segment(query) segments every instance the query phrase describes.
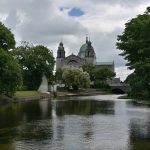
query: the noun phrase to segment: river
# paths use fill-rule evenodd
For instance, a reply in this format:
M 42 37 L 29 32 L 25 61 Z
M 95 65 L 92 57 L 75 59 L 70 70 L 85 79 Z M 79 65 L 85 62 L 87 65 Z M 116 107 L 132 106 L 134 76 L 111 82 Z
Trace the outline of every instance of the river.
M 68 98 L 49 100 L 32 101 L 23 103 L 18 103 L 3 105 L 0 106 L 0 150 L 150 150 L 150 107 L 142 105 L 138 105 L 128 100 L 117 99 L 118 95 L 98 95 L 96 96 L 72 97 Z

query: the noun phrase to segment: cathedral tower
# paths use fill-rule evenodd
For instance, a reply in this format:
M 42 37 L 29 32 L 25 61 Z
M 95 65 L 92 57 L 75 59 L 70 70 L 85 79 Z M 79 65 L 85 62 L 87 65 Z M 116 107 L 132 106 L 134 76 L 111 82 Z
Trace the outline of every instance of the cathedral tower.
M 60 41 L 57 52 L 56 65 L 56 70 L 60 69 L 61 68 L 63 64 L 63 60 L 65 59 L 65 50 L 63 46 L 63 43 L 61 42 Z

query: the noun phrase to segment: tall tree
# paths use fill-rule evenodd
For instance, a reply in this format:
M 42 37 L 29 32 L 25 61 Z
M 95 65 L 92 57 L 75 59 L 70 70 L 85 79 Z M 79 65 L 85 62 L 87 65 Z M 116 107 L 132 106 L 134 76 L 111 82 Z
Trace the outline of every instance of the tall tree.
M 150 94 L 147 95 L 147 93 L 150 93 L 150 77 L 149 79 L 150 75 L 150 7 L 148 7 L 145 13 L 134 18 L 129 21 L 125 24 L 125 28 L 123 34 L 118 36 L 117 48 L 121 50 L 122 50 L 121 56 L 122 55 L 128 61 L 127 65 L 129 68 L 130 69 L 134 69 L 134 76 L 132 76 L 132 81 L 130 78 L 130 83 L 133 81 L 133 80 L 136 81 L 137 84 L 130 84 L 130 85 L 131 87 L 131 92 L 134 96 L 139 95 L 140 91 L 142 93 L 144 88 L 144 91 L 147 91 L 143 93 L 146 93 L 144 97 L 150 96 Z M 140 85 L 142 85 L 141 90 L 134 90 Z M 133 92 L 133 91 L 137 91 L 138 92 Z M 139 80 L 136 80 L 134 79 L 138 79 Z
M 15 47 L 15 41 L 14 36 L 11 32 L 9 28 L 8 30 L 7 26 L 6 28 L 5 25 L 0 22 L 0 48 L 2 48 L 2 49 L 7 51 L 11 49 L 14 49 Z
M 15 92 L 18 86 L 21 85 L 22 81 L 22 74 L 20 66 L 14 59 L 9 51 L 11 49 L 15 48 L 15 41 L 14 36 L 8 28 L 0 22 L 0 95 L 3 95 L 12 96 Z
M 45 75 L 49 79 L 51 78 L 53 74 L 54 64 L 55 63 L 52 51 L 51 51 L 47 48 L 41 45 L 35 46 L 33 46 L 26 45 L 18 47 L 12 52 L 15 58 L 18 59 L 18 60 L 22 67 L 23 71 L 23 82 L 25 87 L 26 85 L 27 89 L 37 89 L 39 86 L 41 82 L 42 76 Z
M 22 74 L 20 65 L 16 62 L 10 54 L 2 49 L 0 49 L 0 95 L 4 95 L 11 96 L 14 94 L 18 86 L 20 86 L 22 82 Z

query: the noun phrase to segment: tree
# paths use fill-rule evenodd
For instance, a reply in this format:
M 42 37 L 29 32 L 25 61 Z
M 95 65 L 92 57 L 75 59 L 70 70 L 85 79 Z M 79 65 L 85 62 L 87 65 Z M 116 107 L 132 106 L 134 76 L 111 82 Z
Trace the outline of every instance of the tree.
M 15 92 L 18 86 L 21 85 L 22 81 L 22 75 L 20 66 L 13 58 L 8 52 L 6 52 L 2 49 L 0 49 L 0 95 L 3 95 L 12 96 Z
M 11 49 L 14 49 L 15 47 L 15 41 L 14 36 L 8 28 L 6 27 L 0 22 L 0 48 L 7 51 Z
M 90 80 L 93 81 L 94 79 L 94 69 L 95 67 L 91 64 L 84 64 L 82 67 L 83 71 L 88 73 L 90 76 Z
M 118 49 L 122 50 L 121 56 L 122 55 L 128 61 L 127 65 L 129 68 L 130 69 L 134 69 L 134 76 L 130 82 L 138 78 L 139 79 L 135 81 L 139 83 L 138 80 L 140 80 L 142 86 L 138 91 L 137 92 L 135 84 L 130 84 L 131 88 L 131 92 L 134 96 L 134 92 L 132 91 L 135 91 L 135 95 L 138 95 L 140 89 L 141 89 L 141 92 L 143 92 L 143 86 L 146 91 L 145 93 L 150 93 L 150 89 L 149 85 L 150 81 L 150 38 L 150 7 L 148 7 L 145 13 L 134 18 L 125 24 L 125 28 L 123 34 L 118 36 L 118 40 L 117 45 L 116 43 Z M 144 98 L 145 97 L 149 96 L 146 94 L 145 94 Z
M 71 86 L 74 90 L 78 90 L 80 88 L 86 88 L 90 86 L 90 78 L 88 73 L 86 72 L 82 72 L 84 71 L 80 68 L 71 67 L 67 67 L 63 69 L 62 79 L 63 78 L 64 80 L 66 85 L 70 90 Z
M 55 74 L 55 79 L 58 81 L 62 81 L 62 74 L 63 72 L 61 68 L 57 70 Z
M 23 73 L 23 82 L 25 87 L 27 87 L 27 89 L 37 90 L 41 82 L 42 76 L 45 75 L 48 79 L 52 78 L 53 74 L 54 63 L 55 63 L 52 51 L 51 51 L 47 48 L 43 46 L 39 45 L 37 46 L 33 46 L 26 45 L 18 47 L 13 51 L 12 52 L 14 57 L 18 60 L 22 67 Z
M 115 73 L 109 69 L 107 68 L 98 68 L 100 69 L 96 68 L 94 70 L 94 83 L 95 87 L 100 88 L 104 88 L 108 87 L 107 80 L 110 79 L 115 76 Z
M 8 28 L 6 27 L 0 22 L 0 95 L 3 95 L 12 96 L 15 92 L 18 86 L 21 85 L 22 81 L 22 74 L 20 66 L 14 59 L 11 55 L 9 51 L 8 53 L 9 50 L 14 48 L 15 46 L 15 41 L 14 36 Z
M 125 81 L 125 82 L 130 84 L 131 85 L 130 87 L 130 91 L 128 93 L 129 96 L 132 97 L 139 98 L 137 99 L 147 98 L 149 97 L 149 93 L 148 89 L 149 87 L 144 86 L 148 84 L 144 82 L 146 81 L 144 80 L 146 79 L 142 78 L 136 74 L 134 73 L 133 73 L 129 75 Z

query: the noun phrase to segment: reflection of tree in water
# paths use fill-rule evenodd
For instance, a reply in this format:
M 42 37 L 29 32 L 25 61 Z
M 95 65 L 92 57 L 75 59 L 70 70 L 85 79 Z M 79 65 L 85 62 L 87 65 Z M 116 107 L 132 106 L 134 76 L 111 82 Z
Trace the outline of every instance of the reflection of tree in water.
M 36 120 L 45 119 L 51 117 L 51 106 L 50 102 L 46 101 L 42 101 L 36 102 L 36 101 L 31 103 L 27 103 L 23 106 L 22 110 L 26 119 L 27 122 Z M 41 107 L 43 106 L 42 103 L 44 104 L 45 102 L 47 106 L 48 104 L 48 107 L 46 108 Z
M 7 143 L 1 144 L 0 142 L 0 149 L 3 150 L 15 150 L 14 146 L 13 148 L 13 143 Z
M 131 119 L 130 124 L 130 140 L 131 150 L 149 150 L 150 148 L 150 120 L 138 119 Z
M 16 130 L 16 128 L 14 128 L 20 124 L 18 123 L 22 120 L 21 119 L 22 114 L 20 112 L 21 106 L 18 104 L 13 104 L 15 105 L 10 105 L 0 106 L 0 144 L 8 143 L 7 144 L 9 145 L 17 135 Z
M 104 102 L 100 101 L 88 100 L 79 101 L 81 100 L 77 101 L 79 100 L 72 101 L 74 100 L 70 100 L 68 101 L 58 101 L 56 105 L 56 113 L 58 116 L 65 115 L 93 115 L 97 113 L 112 114 L 114 114 L 114 102 L 102 101 Z
M 19 127 L 18 130 L 19 132 L 17 138 L 19 140 L 40 140 L 51 139 L 52 137 L 53 132 L 52 131 L 52 126 L 51 122 L 47 120 L 47 121 L 41 120 L 43 121 L 37 121 L 30 123 L 28 123 Z
M 13 127 L 17 125 L 18 125 L 18 124 L 21 119 L 22 113 L 21 115 L 21 111 L 20 113 L 21 106 L 18 104 L 14 105 L 10 105 L 2 106 L 0 108 L 0 122 L 1 120 L 0 124 L 0 128 L 6 128 Z
M 115 112 L 114 107 L 115 103 L 112 101 L 102 101 L 98 102 L 97 100 L 96 104 L 96 108 L 95 106 L 96 110 L 95 113 L 109 114 L 114 114 Z
M 46 105 L 48 106 L 46 112 L 45 109 L 43 114 L 43 109 L 38 101 L 34 101 L 36 102 L 20 103 L 12 104 L 4 106 L 0 106 L 0 122 L 1 120 L 0 127 L 0 144 L 4 144 L 7 143 L 8 145 L 15 139 L 21 139 L 19 138 L 28 139 L 38 139 L 50 137 L 52 133 L 51 132 L 50 128 L 51 128 L 50 122 L 45 123 L 41 124 L 41 122 L 37 120 L 47 119 L 51 118 L 51 103 L 47 101 L 43 101 L 43 103 L 47 103 Z
M 27 123 L 24 123 L 18 128 L 19 132 L 19 140 L 23 139 L 24 140 L 38 140 L 51 139 L 52 135 L 52 126 L 50 121 L 48 120 L 51 119 L 51 103 L 48 101 L 40 101 L 38 102 L 34 102 L 30 105 L 25 106 L 23 110 L 26 120 Z

